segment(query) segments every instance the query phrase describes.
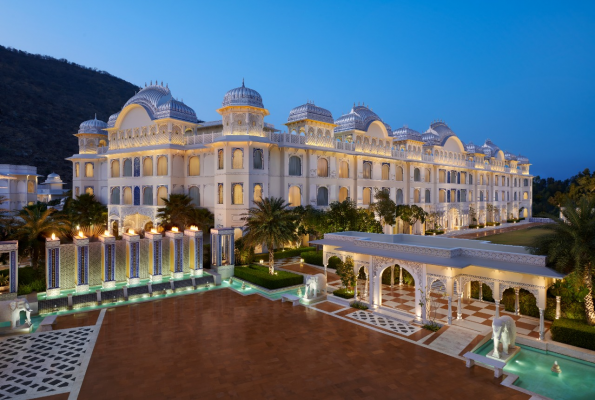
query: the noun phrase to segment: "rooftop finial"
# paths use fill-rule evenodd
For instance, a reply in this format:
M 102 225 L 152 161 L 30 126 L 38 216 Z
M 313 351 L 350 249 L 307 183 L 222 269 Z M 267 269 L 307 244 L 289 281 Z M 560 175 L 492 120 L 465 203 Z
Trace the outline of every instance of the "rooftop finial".
M 97 120 L 96 114 L 95 112 L 95 116 L 94 119 Z
M 151 87 L 153 85 L 152 81 L 151 79 L 150 83 Z
M 166 83 L 166 88 L 168 88 L 168 83 Z
M 145 83 L 145 89 L 147 86 L 146 81 Z
M 242 80 L 242 87 L 245 87 L 244 82 L 244 77 Z
M 163 81 L 161 81 L 161 85 L 163 88 Z

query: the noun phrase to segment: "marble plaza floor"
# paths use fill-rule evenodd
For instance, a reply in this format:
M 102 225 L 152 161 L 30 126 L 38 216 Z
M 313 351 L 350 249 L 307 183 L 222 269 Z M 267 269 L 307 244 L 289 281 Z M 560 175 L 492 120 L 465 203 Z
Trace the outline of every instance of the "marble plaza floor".
M 352 317 L 355 311 L 329 302 L 318 303 L 315 307 L 294 306 L 257 295 L 244 296 L 229 289 L 221 289 L 102 310 L 98 315 L 59 316 L 58 323 L 70 328 L 52 332 L 60 336 L 74 329 L 92 328 L 99 331 L 94 347 L 90 349 L 90 360 L 77 389 L 78 379 L 71 387 L 75 391 L 43 398 L 50 400 L 73 398 L 87 399 L 248 398 L 293 398 L 338 399 L 363 398 L 448 399 L 452 398 L 511 399 L 528 399 L 528 395 L 500 385 L 501 379 L 494 379 L 492 371 L 481 367 L 467 368 L 462 360 L 409 341 L 439 341 L 441 336 L 424 330 L 398 333 L 389 326 L 371 326 L 369 322 Z

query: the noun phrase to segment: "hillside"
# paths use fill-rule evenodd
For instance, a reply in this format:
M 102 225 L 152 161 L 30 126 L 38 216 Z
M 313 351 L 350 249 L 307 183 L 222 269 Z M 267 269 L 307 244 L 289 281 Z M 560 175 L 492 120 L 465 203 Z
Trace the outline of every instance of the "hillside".
M 80 123 L 93 117 L 97 112 L 97 118 L 106 121 L 110 115 L 120 110 L 124 103 L 138 90 L 137 86 L 104 72 L 45 56 L 36 55 L 0 46 L 0 164 L 23 164 L 37 166 L 39 174 L 44 175 L 54 172 L 59 173 L 64 181 L 71 182 L 72 178 L 71 163 L 63 159 L 78 152 L 77 141 L 73 134 L 77 132 Z

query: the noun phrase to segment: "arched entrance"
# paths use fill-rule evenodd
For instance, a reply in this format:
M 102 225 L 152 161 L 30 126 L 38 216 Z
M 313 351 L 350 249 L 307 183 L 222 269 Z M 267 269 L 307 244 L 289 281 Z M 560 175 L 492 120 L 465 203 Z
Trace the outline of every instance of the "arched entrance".
M 119 224 L 117 220 L 114 220 L 112 223 L 112 235 L 116 237 L 119 236 Z
M 123 226 L 125 233 L 130 229 L 134 229 L 137 233 L 142 231 L 147 223 L 152 222 L 151 218 L 145 215 L 138 213 L 134 213 L 136 214 L 129 215 L 124 218 Z
M 422 318 L 422 306 L 420 305 L 421 299 L 420 285 L 423 285 L 423 273 L 421 264 L 398 261 L 396 260 L 385 259 L 379 260 L 377 265 L 374 265 L 375 272 L 372 280 L 371 297 L 371 303 L 375 306 L 382 306 L 392 308 L 415 315 L 418 319 Z M 401 268 L 397 269 L 400 277 L 402 270 L 403 276 L 403 285 L 394 285 L 392 289 L 389 284 L 383 284 L 382 277 L 385 271 L 397 266 Z

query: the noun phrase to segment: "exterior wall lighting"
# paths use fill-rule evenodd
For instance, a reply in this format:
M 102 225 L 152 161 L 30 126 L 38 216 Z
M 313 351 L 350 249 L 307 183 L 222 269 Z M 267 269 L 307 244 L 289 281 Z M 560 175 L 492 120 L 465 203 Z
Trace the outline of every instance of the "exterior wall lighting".
M 133 229 L 129 229 L 128 232 L 128 234 L 133 235 L 135 235 L 135 231 Z
M 193 224 L 190 228 L 190 230 L 194 231 L 198 231 L 198 227 L 194 225 Z
M 151 228 L 150 233 L 155 234 L 157 234 L 158 233 L 156 228 Z
M 82 230 L 79 230 L 78 235 L 80 238 L 84 238 L 84 234 L 83 234 Z
M 111 236 L 108 230 L 105 230 L 104 232 L 104 236 Z
M 56 238 L 55 233 L 52 233 L 51 236 L 51 240 L 56 240 Z
M 178 227 L 172 227 L 171 230 L 173 232 L 178 232 Z
M 261 264 L 265 263 L 264 262 L 261 258 L 260 263 Z

